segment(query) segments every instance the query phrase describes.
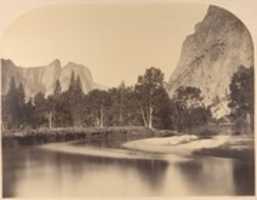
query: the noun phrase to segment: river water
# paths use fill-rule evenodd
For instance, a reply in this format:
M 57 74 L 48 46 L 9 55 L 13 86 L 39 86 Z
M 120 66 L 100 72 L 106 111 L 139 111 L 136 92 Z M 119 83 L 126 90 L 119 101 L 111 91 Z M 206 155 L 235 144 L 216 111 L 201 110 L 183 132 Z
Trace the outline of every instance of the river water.
M 165 160 L 145 159 L 137 159 L 115 158 L 73 154 L 51 151 L 33 146 L 22 146 L 22 147 L 3 148 L 3 193 L 4 197 L 84 197 L 88 196 L 107 197 L 131 197 L 154 196 L 163 197 L 176 196 L 229 195 L 254 195 L 254 170 L 253 163 L 239 160 L 209 157 L 197 157 L 185 162 L 169 162 Z

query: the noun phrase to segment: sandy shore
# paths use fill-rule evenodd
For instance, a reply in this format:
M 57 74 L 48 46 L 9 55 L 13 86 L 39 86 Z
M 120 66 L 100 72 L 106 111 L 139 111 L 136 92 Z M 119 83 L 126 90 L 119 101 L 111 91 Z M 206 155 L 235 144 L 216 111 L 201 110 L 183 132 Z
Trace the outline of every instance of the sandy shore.
M 193 135 L 185 135 L 181 136 L 176 136 L 161 138 L 152 138 L 133 141 L 125 143 L 121 146 L 128 149 L 146 152 L 168 154 L 174 154 L 184 156 L 191 156 L 196 153 L 201 154 L 218 156 L 223 157 L 234 157 L 236 158 L 243 157 L 247 154 L 253 152 L 254 140 L 252 137 L 246 136 L 232 136 L 224 135 L 214 136 L 207 139 L 203 139 L 197 136 Z
M 107 158 L 124 159 L 128 159 L 149 160 L 165 160 L 169 162 L 183 162 L 191 160 L 191 158 L 183 157 L 185 156 L 173 155 L 169 155 L 143 152 L 133 150 L 117 148 L 112 148 L 96 147 L 88 145 L 76 145 L 76 142 L 66 142 L 64 143 L 56 143 L 46 144 L 39 147 L 37 147 L 48 151 L 51 151 L 60 152 L 64 153 L 81 155 Z
M 165 160 L 169 162 L 183 162 L 192 160 L 194 155 L 196 154 L 229 158 L 250 159 L 253 157 L 253 138 L 248 136 L 235 136 L 221 135 L 203 139 L 194 135 L 184 135 L 178 136 L 156 138 L 152 138 L 136 140 L 124 143 L 119 148 L 96 147 L 89 145 L 79 145 L 74 142 L 54 143 L 43 145 L 39 147 L 49 151 L 55 151 L 65 153 L 108 158 L 123 159 L 132 159 L 155 160 Z

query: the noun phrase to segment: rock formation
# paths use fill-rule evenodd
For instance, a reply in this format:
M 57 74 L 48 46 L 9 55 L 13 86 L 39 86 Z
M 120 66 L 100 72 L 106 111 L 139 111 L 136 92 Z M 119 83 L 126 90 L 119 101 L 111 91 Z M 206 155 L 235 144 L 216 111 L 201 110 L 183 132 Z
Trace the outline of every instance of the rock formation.
M 15 79 L 17 85 L 20 83 L 22 83 L 24 87 L 26 98 L 32 97 L 39 92 L 43 92 L 46 96 L 53 93 L 57 80 L 59 80 L 63 91 L 67 90 L 69 86 L 72 72 L 74 71 L 75 77 L 79 76 L 81 80 L 82 88 L 83 92 L 86 93 L 91 90 L 99 86 L 93 80 L 93 78 L 89 69 L 82 65 L 71 62 L 62 67 L 60 61 L 56 59 L 48 65 L 44 66 L 34 67 L 23 67 L 17 66 L 10 60 L 1 59 L 2 85 L 2 94 L 6 94 L 9 88 L 9 84 L 12 77 Z
M 221 8 L 211 5 L 208 10 L 207 13 L 202 22 L 196 24 L 194 33 L 186 37 L 182 47 L 180 58 L 177 66 L 170 78 L 168 87 L 169 93 L 172 96 L 177 88 L 181 86 L 193 86 L 201 89 L 204 99 L 205 105 L 212 105 L 212 111 L 218 118 L 223 116 L 229 112 L 227 104 L 229 93 L 229 86 L 232 77 L 240 65 L 247 67 L 253 66 L 253 45 L 251 37 L 246 27 L 239 19 L 229 12 Z

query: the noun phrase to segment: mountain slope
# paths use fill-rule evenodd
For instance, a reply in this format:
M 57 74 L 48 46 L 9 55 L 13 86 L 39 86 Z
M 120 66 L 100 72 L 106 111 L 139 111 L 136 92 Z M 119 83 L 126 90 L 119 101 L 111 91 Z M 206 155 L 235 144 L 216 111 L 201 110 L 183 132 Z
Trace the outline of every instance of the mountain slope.
M 202 22 L 197 24 L 195 27 L 195 32 L 191 35 L 187 36 L 183 44 L 180 58 L 177 66 L 169 81 L 169 93 L 172 96 L 177 88 L 181 86 L 193 86 L 201 89 L 204 97 L 204 102 L 208 105 L 214 104 L 213 111 L 217 118 L 229 113 L 227 106 L 227 97 L 229 93 L 229 86 L 232 77 L 240 65 L 243 65 L 247 67 L 253 66 L 253 45 L 251 37 L 245 26 L 237 17 L 225 10 L 215 6 L 210 6 Z

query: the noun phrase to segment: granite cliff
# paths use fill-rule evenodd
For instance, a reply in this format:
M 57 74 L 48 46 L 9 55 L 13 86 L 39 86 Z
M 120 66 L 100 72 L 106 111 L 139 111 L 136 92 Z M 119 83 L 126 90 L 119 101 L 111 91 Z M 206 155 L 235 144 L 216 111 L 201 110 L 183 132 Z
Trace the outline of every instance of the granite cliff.
M 67 90 L 69 86 L 72 72 L 74 71 L 75 77 L 79 76 L 81 80 L 82 87 L 84 94 L 91 90 L 96 88 L 99 86 L 93 80 L 93 78 L 89 69 L 82 65 L 71 62 L 62 67 L 60 61 L 56 59 L 56 60 L 45 66 L 33 67 L 22 67 L 15 65 L 13 61 L 4 59 L 1 59 L 2 84 L 2 94 L 6 94 L 9 88 L 9 82 L 13 76 L 17 84 L 22 83 L 24 87 L 26 98 L 32 97 L 39 92 L 43 92 L 46 95 L 52 94 L 54 90 L 57 80 L 60 80 L 61 86 L 63 91 Z
M 168 85 L 169 94 L 172 96 L 177 88 L 181 86 L 193 86 L 201 89 L 204 99 L 205 105 L 212 105 L 213 114 L 218 118 L 223 116 L 229 112 L 227 104 L 229 93 L 229 86 L 232 77 L 240 65 L 247 67 L 253 66 L 253 45 L 251 37 L 246 27 L 239 19 L 229 12 L 221 8 L 211 5 L 208 10 L 206 15 L 202 21 L 195 25 L 195 31 L 192 35 L 187 36 L 183 44 L 179 61 L 175 70 L 171 76 Z

